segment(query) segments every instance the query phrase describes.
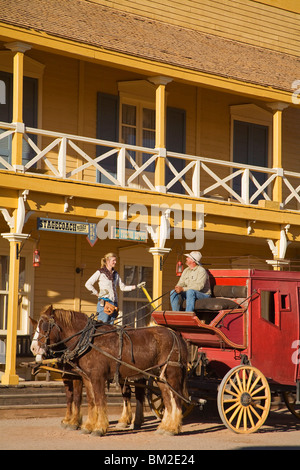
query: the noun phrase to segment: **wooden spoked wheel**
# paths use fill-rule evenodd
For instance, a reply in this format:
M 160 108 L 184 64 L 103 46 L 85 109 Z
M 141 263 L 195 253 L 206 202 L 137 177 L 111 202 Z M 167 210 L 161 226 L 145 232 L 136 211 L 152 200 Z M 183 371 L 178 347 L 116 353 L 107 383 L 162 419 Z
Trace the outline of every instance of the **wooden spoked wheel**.
M 220 385 L 217 398 L 219 414 L 226 427 L 237 433 L 246 434 L 252 433 L 258 430 L 264 423 L 269 413 L 271 401 L 271 395 L 268 383 L 263 374 L 257 369 L 251 366 L 245 365 L 240 365 L 230 370 L 223 379 Z
M 158 386 L 152 378 L 150 378 L 147 385 L 147 391 L 146 393 L 150 409 L 154 415 L 160 419 L 162 419 L 165 407 L 162 399 L 161 392 Z M 188 416 L 193 409 L 195 405 L 183 402 L 182 409 L 183 417 Z
M 296 393 L 288 392 L 284 392 L 283 395 L 284 400 L 286 405 L 288 409 L 296 418 L 300 419 L 300 405 L 297 405 L 296 402 Z

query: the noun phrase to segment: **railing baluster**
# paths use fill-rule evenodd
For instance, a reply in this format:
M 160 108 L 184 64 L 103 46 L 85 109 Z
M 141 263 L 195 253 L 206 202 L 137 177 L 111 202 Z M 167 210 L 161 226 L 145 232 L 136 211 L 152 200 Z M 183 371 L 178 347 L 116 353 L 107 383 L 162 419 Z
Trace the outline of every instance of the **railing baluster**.
M 61 141 L 60 146 L 58 157 L 58 169 L 59 173 L 62 178 L 66 178 L 66 155 L 67 141 L 66 137 L 62 137 Z
M 194 167 L 192 179 L 192 190 L 195 197 L 200 197 L 200 193 L 201 189 L 200 187 L 201 163 L 199 160 L 197 160 L 194 165 Z
M 241 196 L 244 204 L 249 204 L 249 179 L 250 173 L 248 168 L 245 168 L 245 169 L 243 172 L 241 180 Z
M 24 138 L 35 153 L 32 159 L 25 164 L 24 172 L 30 172 L 32 167 L 39 162 L 43 162 L 49 173 L 58 178 L 69 179 L 83 170 L 88 168 L 95 172 L 101 173 L 114 185 L 122 187 L 130 187 L 134 181 L 139 179 L 142 189 L 157 191 L 151 180 L 153 173 L 148 172 L 148 168 L 157 158 L 157 149 L 152 149 L 126 144 L 32 128 L 25 127 Z M 246 165 L 235 162 L 172 152 L 166 152 L 165 163 L 174 175 L 166 187 L 166 191 L 172 192 L 172 187 L 179 181 L 188 196 L 195 197 L 210 197 L 216 189 L 221 189 L 225 193 L 234 198 L 235 201 L 244 204 L 254 204 L 259 196 L 270 201 L 271 189 L 274 179 L 281 177 L 289 192 L 281 205 L 285 209 L 292 199 L 300 205 L 300 185 L 292 186 L 291 181 L 300 181 L 300 173 L 287 171 L 280 169 Z M 0 141 L 16 132 L 16 124 L 0 122 L 0 127 L 3 131 L 0 135 Z M 101 162 L 112 157 L 115 153 L 118 153 L 117 162 L 115 170 L 116 176 L 101 166 Z M 97 156 L 88 154 L 80 148 L 80 144 L 86 144 L 92 149 L 103 147 L 107 149 L 103 155 Z M 147 161 L 140 165 L 130 157 L 131 150 L 141 155 L 149 154 Z M 0 171 L 15 171 L 12 165 L 0 156 Z M 184 168 L 179 171 L 170 163 L 170 158 L 185 160 Z M 43 149 L 40 141 L 38 146 L 27 134 L 40 136 L 48 141 Z M 237 193 L 233 184 L 234 178 L 241 178 L 241 194 Z M 202 171 L 215 181 L 212 185 L 209 178 L 205 187 L 201 182 Z M 260 183 L 255 173 L 261 173 L 267 176 L 264 182 Z M 126 158 L 132 163 L 133 170 L 127 173 L 126 164 Z M 73 158 L 80 159 L 80 165 L 75 165 L 69 160 Z M 75 153 L 67 157 L 67 150 L 69 146 Z M 255 192 L 250 185 L 250 180 L 254 184 Z M 224 177 L 224 169 L 228 169 L 227 176 Z M 67 163 L 71 167 L 67 173 Z M 35 168 L 35 174 L 38 174 L 38 168 Z M 44 174 L 44 166 L 40 174 Z M 58 151 L 54 148 L 58 146 Z
M 126 171 L 125 164 L 126 160 L 125 147 L 121 148 L 118 154 L 117 161 L 117 179 L 120 185 L 120 186 L 125 187 L 126 185 Z

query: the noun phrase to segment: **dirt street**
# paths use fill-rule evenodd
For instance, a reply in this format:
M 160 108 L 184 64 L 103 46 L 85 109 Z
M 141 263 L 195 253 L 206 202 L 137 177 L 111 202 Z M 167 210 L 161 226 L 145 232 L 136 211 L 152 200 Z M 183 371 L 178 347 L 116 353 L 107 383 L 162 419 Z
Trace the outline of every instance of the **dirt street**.
M 295 449 L 300 450 L 300 422 L 285 409 L 271 412 L 264 426 L 256 433 L 248 435 L 236 434 L 226 428 L 222 423 L 216 411 L 207 412 L 196 409 L 184 420 L 181 436 L 164 436 L 154 433 L 159 422 L 150 412 L 146 413 L 146 418 L 142 429 L 138 431 L 131 431 L 117 430 L 115 426 L 119 417 L 113 409 L 109 415 L 110 421 L 109 433 L 103 437 L 82 434 L 78 431 L 65 430 L 60 425 L 63 410 L 56 413 L 50 410 L 36 411 L 26 411 L 13 415 L 0 410 L 0 450 L 102 450 L 103 459 L 110 459 L 114 451 L 127 451 L 126 455 L 134 450 L 147 451 L 140 454 L 144 456 L 143 463 L 148 455 L 156 451 L 175 451 L 180 455 L 179 459 L 183 458 L 184 451 L 197 455 L 197 451 L 204 450 L 267 449 Z

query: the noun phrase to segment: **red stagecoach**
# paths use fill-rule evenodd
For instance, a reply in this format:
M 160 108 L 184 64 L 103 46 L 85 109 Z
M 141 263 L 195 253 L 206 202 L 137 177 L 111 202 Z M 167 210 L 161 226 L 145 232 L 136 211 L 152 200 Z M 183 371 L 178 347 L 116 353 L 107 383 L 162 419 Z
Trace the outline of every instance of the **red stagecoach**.
M 300 419 L 300 374 L 299 366 L 300 358 L 299 306 L 300 300 L 300 272 L 249 270 L 210 270 L 212 294 L 211 299 L 201 299 L 196 302 L 194 312 L 155 311 L 152 315 L 157 324 L 166 326 L 179 332 L 192 346 L 197 352 L 196 366 L 192 368 L 188 381 L 189 394 L 194 398 L 201 399 L 216 398 L 221 419 L 227 427 L 238 433 L 248 433 L 256 431 L 264 422 L 269 412 L 272 396 L 282 394 L 290 411 Z

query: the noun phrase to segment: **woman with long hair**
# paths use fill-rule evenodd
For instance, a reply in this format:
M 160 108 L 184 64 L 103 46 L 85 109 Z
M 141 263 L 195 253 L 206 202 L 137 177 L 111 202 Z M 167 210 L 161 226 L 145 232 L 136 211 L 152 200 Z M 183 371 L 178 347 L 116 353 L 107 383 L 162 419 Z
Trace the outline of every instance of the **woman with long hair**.
M 94 295 L 98 296 L 97 311 L 97 318 L 105 323 L 113 324 L 118 314 L 118 301 L 117 290 L 118 286 L 122 291 L 131 291 L 136 289 L 137 285 L 126 286 L 122 281 L 118 273 L 115 269 L 117 261 L 117 256 L 113 253 L 107 253 L 101 260 L 101 267 L 89 278 L 85 284 L 85 287 Z M 97 281 L 99 288 L 98 291 L 94 286 L 94 285 Z

